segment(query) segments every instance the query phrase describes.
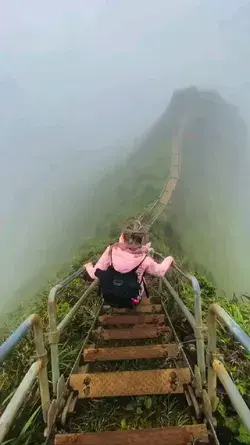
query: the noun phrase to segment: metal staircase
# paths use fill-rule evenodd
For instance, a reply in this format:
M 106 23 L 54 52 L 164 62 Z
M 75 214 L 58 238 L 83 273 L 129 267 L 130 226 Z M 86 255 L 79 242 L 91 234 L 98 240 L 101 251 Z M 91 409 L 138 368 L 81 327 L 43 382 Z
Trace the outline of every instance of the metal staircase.
M 83 348 L 79 364 L 70 378 L 69 385 L 71 390 L 77 394 L 77 399 L 94 399 L 112 397 L 140 396 L 166 394 L 173 395 L 185 393 L 191 381 L 191 375 L 189 367 L 184 365 L 180 366 L 180 357 L 181 345 L 176 342 L 166 343 L 172 339 L 173 335 L 171 328 L 166 323 L 165 314 L 161 305 L 145 298 L 137 309 L 129 312 L 106 314 L 99 315 L 90 339 L 90 345 Z M 154 443 L 160 445 L 168 443 L 171 445 L 197 443 L 198 440 L 208 444 L 208 436 L 206 424 L 197 424 L 173 427 L 136 430 L 116 431 L 97 433 L 56 434 L 55 439 L 55 445 L 83 444 L 90 445 L 137 444 Z M 131 362 L 136 360 L 137 366 L 144 361 L 150 362 L 147 370 L 106 371 L 106 362 L 116 363 L 121 360 L 126 361 L 127 369 L 131 368 Z M 94 369 L 95 364 L 99 365 L 97 373 Z M 109 345 L 116 340 L 116 346 Z M 155 361 L 158 367 L 154 369 Z M 135 342 L 144 342 L 139 345 Z M 120 344 L 126 342 L 126 346 Z

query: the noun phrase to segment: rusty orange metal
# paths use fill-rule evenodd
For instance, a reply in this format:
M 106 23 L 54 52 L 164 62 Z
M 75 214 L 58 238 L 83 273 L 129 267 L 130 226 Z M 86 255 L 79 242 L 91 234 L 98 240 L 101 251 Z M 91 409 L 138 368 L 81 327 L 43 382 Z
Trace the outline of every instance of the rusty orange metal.
M 151 303 L 151 302 L 150 298 L 148 298 L 144 296 L 141 298 L 140 306 L 150 305 Z
M 138 304 L 135 308 L 128 311 L 127 309 L 112 309 L 109 307 L 104 307 L 104 311 L 107 312 L 108 310 L 108 312 L 112 311 L 112 314 L 123 314 L 146 313 L 162 313 L 162 308 L 161 304 L 152 304 L 150 301 L 150 304 L 146 305 L 144 305 Z
M 129 396 L 134 396 L 156 394 L 176 393 L 175 394 L 183 393 L 183 385 L 190 383 L 191 377 L 189 368 L 179 368 L 177 369 L 170 369 L 139 371 L 129 371 L 117 372 L 72 374 L 70 378 L 70 385 L 72 389 L 78 391 L 78 398 L 97 398 L 106 397 Z
M 155 304 L 143 305 L 139 304 L 135 309 L 136 312 L 149 313 L 161 313 L 162 311 L 162 306 L 159 304 Z
M 55 436 L 55 445 L 120 445 L 124 444 L 129 445 L 167 445 L 165 444 L 174 445 L 185 445 L 200 441 L 204 444 L 208 444 L 209 442 L 206 425 L 202 424 L 198 424 L 194 425 L 187 425 L 174 427 L 146 429 L 140 430 L 122 430 L 93 433 L 87 433 L 65 434 Z
M 104 361 L 123 360 L 142 359 L 165 358 L 169 357 L 176 358 L 179 352 L 177 344 L 173 343 L 173 344 L 146 345 L 144 346 L 132 346 L 112 348 L 93 348 L 85 349 L 83 353 L 84 360 L 87 362 Z
M 112 329 L 105 329 L 101 327 L 92 332 L 96 339 L 109 340 L 121 340 L 144 339 L 155 338 L 159 337 L 164 334 L 171 334 L 170 328 L 160 324 L 156 325 L 145 324 L 143 325 L 136 325 L 132 327 L 128 328 Z
M 104 313 L 117 314 L 126 314 L 145 313 L 163 313 L 161 304 L 155 304 L 150 302 L 150 304 L 146 305 L 144 305 L 138 304 L 135 308 L 130 310 L 126 309 L 113 309 L 109 307 L 111 306 L 105 306 L 103 307 L 103 311 Z
M 112 315 L 105 314 L 107 315 L 103 315 L 99 316 L 98 320 L 103 326 L 114 325 L 129 324 L 127 325 L 138 324 L 153 323 L 151 324 L 164 323 L 165 318 L 164 314 L 131 314 L 133 315 L 127 314 Z

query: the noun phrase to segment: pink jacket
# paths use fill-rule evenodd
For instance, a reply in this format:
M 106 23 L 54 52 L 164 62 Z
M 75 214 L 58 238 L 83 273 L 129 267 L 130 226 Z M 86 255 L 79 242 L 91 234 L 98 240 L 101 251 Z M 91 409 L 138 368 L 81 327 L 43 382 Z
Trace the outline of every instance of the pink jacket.
M 111 246 L 108 246 L 94 267 L 91 263 L 86 264 L 86 269 L 91 278 L 95 279 L 95 272 L 97 269 L 106 270 L 111 264 L 111 247 L 112 247 L 112 263 L 115 270 L 123 273 L 127 273 L 137 266 L 142 262 L 141 266 L 137 269 L 138 281 L 140 282 L 144 273 L 159 277 L 163 277 L 173 262 L 173 257 L 169 256 L 164 259 L 161 264 L 157 263 L 149 256 L 145 257 L 151 244 L 150 243 L 142 247 L 128 245 L 124 242 L 123 235 L 121 235 L 118 243 Z M 141 261 L 145 258 L 143 262 Z

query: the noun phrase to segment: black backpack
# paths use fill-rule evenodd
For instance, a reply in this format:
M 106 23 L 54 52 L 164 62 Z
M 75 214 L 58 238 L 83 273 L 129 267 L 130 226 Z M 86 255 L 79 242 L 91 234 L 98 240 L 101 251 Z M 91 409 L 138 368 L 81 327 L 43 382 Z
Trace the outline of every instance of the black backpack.
M 111 265 L 105 270 L 97 269 L 95 273 L 100 282 L 100 292 L 106 304 L 108 304 L 112 307 L 121 308 L 133 308 L 134 306 L 131 300 L 133 298 L 138 298 L 143 278 L 139 284 L 138 277 L 136 272 L 143 262 L 147 256 L 145 256 L 138 266 L 137 266 L 129 272 L 123 273 L 116 271 L 113 266 L 112 257 L 112 246 L 110 251 L 111 259 Z

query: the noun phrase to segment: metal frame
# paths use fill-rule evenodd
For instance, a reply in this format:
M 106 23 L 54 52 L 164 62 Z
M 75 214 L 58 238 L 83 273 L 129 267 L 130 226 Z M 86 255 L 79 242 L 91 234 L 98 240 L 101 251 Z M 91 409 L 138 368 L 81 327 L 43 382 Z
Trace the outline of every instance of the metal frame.
M 200 370 L 203 385 L 206 380 L 205 350 L 204 343 L 204 329 L 202 319 L 202 304 L 200 286 L 197 278 L 192 275 L 183 273 L 175 264 L 173 266 L 177 272 L 186 278 L 191 282 L 193 288 L 194 294 L 194 317 L 192 314 L 168 281 L 165 276 L 162 280 L 175 300 L 181 310 L 187 319 L 189 323 L 193 329 L 195 334 L 197 350 L 197 364 Z M 158 256 L 164 259 L 163 255 L 157 252 L 153 252 Z
M 68 325 L 72 319 L 75 315 L 79 308 L 83 303 L 85 299 L 93 289 L 97 286 L 98 280 L 96 279 L 87 289 L 82 295 L 77 302 L 71 309 L 61 322 L 57 326 L 56 301 L 58 296 L 61 290 L 67 286 L 71 282 L 76 278 L 80 276 L 84 271 L 84 266 L 63 281 L 52 288 L 49 294 L 48 301 L 49 330 L 48 335 L 51 353 L 52 378 L 53 390 L 53 394 L 56 395 L 57 391 L 57 384 L 59 380 L 60 376 L 59 351 L 59 346 L 60 335 Z
M 199 404 L 196 397 L 203 400 L 203 393 L 202 384 L 200 381 L 200 388 L 198 388 L 198 381 L 196 384 L 195 393 L 192 392 L 192 388 L 189 384 L 185 392 L 186 398 L 188 403 L 193 405 L 197 418 L 200 418 L 201 412 Z M 181 346 L 180 351 L 183 359 L 187 367 L 189 368 L 192 378 L 195 380 L 198 367 L 196 365 L 195 370 L 194 373 L 183 348 Z M 218 439 L 216 432 L 213 425 L 213 421 L 205 411 L 204 412 L 212 432 L 215 445 L 220 445 Z M 163 305 L 163 309 L 167 318 L 169 324 L 173 332 L 176 341 L 178 345 L 181 345 L 177 334 L 173 325 L 170 317 L 164 304 Z
M 8 432 L 13 421 L 20 408 L 24 402 L 37 376 L 39 382 L 43 419 L 46 424 L 47 420 L 47 414 L 49 409 L 50 399 L 47 366 L 47 353 L 44 344 L 44 336 L 41 318 L 36 314 L 32 314 L 14 331 L 0 347 L 0 363 L 3 362 L 8 355 L 26 335 L 33 327 L 34 333 L 34 339 L 36 351 L 36 356 L 37 360 L 33 363 L 27 372 L 0 418 L 0 444 Z
M 202 307 L 201 292 L 199 283 L 197 279 L 192 275 L 187 274 L 187 278 L 191 280 L 194 293 L 194 301 L 195 323 L 195 333 L 197 348 L 197 363 L 200 370 L 201 375 L 202 379 L 202 383 L 205 383 L 206 379 L 205 351 L 204 342 L 204 330 L 202 318 Z
M 37 360 L 33 363 L 20 384 L 0 419 L 0 443 L 7 434 L 14 419 L 38 376 L 44 422 L 47 423 L 49 433 L 60 408 L 60 404 L 64 395 L 66 388 L 64 377 L 60 375 L 60 368 L 58 351 L 60 335 L 70 323 L 87 296 L 99 284 L 97 279 L 89 286 L 61 322 L 57 326 L 56 301 L 60 291 L 76 278 L 83 274 L 84 268 L 81 268 L 51 289 L 48 300 L 49 326 L 49 339 L 51 354 L 53 393 L 56 398 L 50 403 L 49 387 L 47 369 L 47 355 L 44 344 L 44 337 L 41 319 L 37 314 L 30 315 L 0 347 L 0 364 L 18 344 L 25 335 L 33 328 Z M 194 316 L 165 277 L 160 280 L 160 288 L 163 282 L 193 329 L 196 336 L 198 373 L 200 377 L 200 390 L 203 401 L 205 414 L 209 421 L 212 430 L 213 424 L 212 412 L 216 410 L 217 375 L 227 393 L 233 406 L 238 413 L 245 426 L 250 430 L 250 411 L 223 365 L 218 359 L 216 346 L 217 340 L 216 329 L 218 317 L 238 341 L 250 352 L 250 338 L 230 316 L 227 312 L 218 305 L 214 303 L 209 306 L 208 315 L 208 393 L 202 387 L 205 382 L 206 374 L 204 344 L 204 329 L 202 323 L 201 293 L 198 280 L 192 275 L 183 273 L 175 264 L 175 269 L 192 283 L 194 294 Z M 157 256 L 163 257 L 160 253 L 154 252 Z M 88 336 L 91 331 L 91 325 Z
M 165 285 L 176 302 L 186 318 L 193 329 L 194 331 L 196 325 L 195 318 L 188 308 L 183 302 L 179 296 L 179 295 L 174 289 L 169 282 L 164 276 L 162 279 L 162 280 Z
M 236 386 L 230 377 L 224 366 L 222 362 L 216 359 L 212 363 L 213 370 L 217 374 L 220 381 L 227 393 L 233 406 L 238 414 L 241 420 L 250 433 L 250 411 L 248 407 L 242 397 Z
M 222 363 L 218 360 L 217 349 L 217 318 L 221 321 L 233 335 L 237 341 L 244 346 L 248 353 L 250 353 L 250 338 L 242 329 L 222 307 L 216 303 L 212 303 L 209 307 L 208 312 L 208 353 L 207 357 L 208 363 L 208 395 L 210 400 L 212 411 L 216 411 L 217 399 L 217 376 L 224 387 L 230 399 L 233 406 L 244 424 L 250 432 L 250 411 L 243 399 L 236 386 L 233 382 Z
M 195 334 L 197 350 L 197 364 L 200 370 L 202 381 L 202 383 L 205 383 L 206 379 L 205 354 L 204 339 L 203 331 L 204 331 L 202 320 L 202 313 L 201 300 L 200 287 L 198 281 L 194 276 L 185 276 L 191 280 L 193 286 L 194 292 L 194 306 L 195 318 L 192 314 L 168 281 L 164 276 L 163 281 L 166 286 L 173 297 L 186 318 L 193 329 Z

